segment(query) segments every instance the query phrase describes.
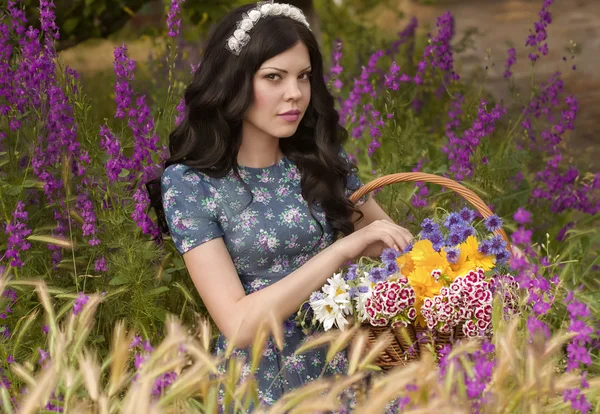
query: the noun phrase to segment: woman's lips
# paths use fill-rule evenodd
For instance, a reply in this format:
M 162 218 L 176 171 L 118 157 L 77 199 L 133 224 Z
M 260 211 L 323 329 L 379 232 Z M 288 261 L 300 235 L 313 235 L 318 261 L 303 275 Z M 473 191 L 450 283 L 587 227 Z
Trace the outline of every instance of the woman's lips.
M 280 115 L 278 116 L 285 120 L 290 122 L 294 122 L 298 120 L 299 118 L 299 114 L 283 114 L 285 115 Z

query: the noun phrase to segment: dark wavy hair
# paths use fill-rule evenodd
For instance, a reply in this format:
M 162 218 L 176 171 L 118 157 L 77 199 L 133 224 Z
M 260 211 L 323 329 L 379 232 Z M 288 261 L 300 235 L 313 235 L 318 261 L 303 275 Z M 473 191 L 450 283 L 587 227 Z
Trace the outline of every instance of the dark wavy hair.
M 350 234 L 353 230 L 352 213 L 357 211 L 361 220 L 363 215 L 345 196 L 346 180 L 354 166 L 347 163 L 339 153 L 348 137 L 347 131 L 339 123 L 339 116 L 334 107 L 334 99 L 326 86 L 323 76 L 323 61 L 316 39 L 310 30 L 301 23 L 285 16 L 269 16 L 261 19 L 251 33 L 251 38 L 238 57 L 225 48 L 226 41 L 236 28 L 236 22 L 255 5 L 249 4 L 238 8 L 226 15 L 220 23 L 212 28 L 193 80 L 185 91 L 185 113 L 183 119 L 169 135 L 170 158 L 165 161 L 164 168 L 177 163 L 192 167 L 211 177 L 218 178 L 223 177 L 231 171 L 240 178 L 237 156 L 241 144 L 243 116 L 253 101 L 253 79 L 256 72 L 265 61 L 302 42 L 308 49 L 312 68 L 311 87 L 311 100 L 296 132 L 290 137 L 280 140 L 280 147 L 285 156 L 294 162 L 300 171 L 302 193 L 314 219 L 313 204 L 319 204 L 334 232 L 334 237 Z M 164 214 L 159 176 L 146 184 L 151 206 L 156 212 L 161 233 L 169 234 Z M 317 219 L 322 237 L 325 231 Z

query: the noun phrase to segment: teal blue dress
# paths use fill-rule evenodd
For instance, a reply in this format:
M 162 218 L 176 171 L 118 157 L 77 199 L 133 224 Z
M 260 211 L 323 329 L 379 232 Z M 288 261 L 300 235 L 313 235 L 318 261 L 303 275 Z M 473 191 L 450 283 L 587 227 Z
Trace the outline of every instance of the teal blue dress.
M 332 229 L 319 205 L 313 207 L 314 215 L 323 227 L 324 233 L 321 238 L 319 225 L 311 216 L 308 206 L 301 193 L 300 172 L 294 162 L 284 156 L 277 164 L 263 168 L 240 167 L 240 175 L 251 190 L 254 198 L 250 204 L 250 196 L 238 178 L 231 172 L 223 178 L 212 178 L 190 167 L 180 164 L 170 165 L 161 176 L 162 199 L 168 227 L 177 250 L 182 254 L 207 241 L 222 237 L 247 295 L 284 278 L 334 241 Z M 345 353 L 341 353 L 325 368 L 325 350 L 319 350 L 296 356 L 292 353 L 308 338 L 296 324 L 293 315 L 284 324 L 285 348 L 280 352 L 270 339 L 265 346 L 262 361 L 255 376 L 259 383 L 259 400 L 266 406 L 270 406 L 285 393 L 321 376 L 345 372 L 347 361 Z M 352 171 L 347 180 L 346 193 L 347 197 L 363 185 L 356 173 Z M 214 350 L 217 355 L 223 353 L 227 346 L 226 339 L 221 333 Z M 249 359 L 249 349 L 237 349 L 232 357 Z M 349 162 L 346 153 L 342 148 L 339 153 Z M 361 205 L 367 199 L 366 195 L 356 205 Z M 250 370 L 247 364 L 244 375 Z

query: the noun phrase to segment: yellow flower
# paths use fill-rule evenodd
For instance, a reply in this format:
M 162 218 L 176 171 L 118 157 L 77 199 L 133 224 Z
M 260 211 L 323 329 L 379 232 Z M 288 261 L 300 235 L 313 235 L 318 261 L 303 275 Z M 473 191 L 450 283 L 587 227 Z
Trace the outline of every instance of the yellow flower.
M 443 255 L 433 249 L 433 246 L 430 240 L 425 239 L 416 243 L 410 253 L 415 266 L 415 268 L 423 268 L 429 272 L 435 269 L 439 269 L 443 271 L 449 267 L 449 263 Z
M 478 250 L 478 240 L 473 236 L 469 236 L 466 241 L 460 244 L 460 255 L 456 264 L 451 264 L 451 268 L 457 276 L 462 276 L 475 268 L 480 267 L 486 271 L 492 269 L 495 264 L 495 257 L 492 255 L 485 255 Z
M 396 262 L 401 272 L 404 276 L 408 276 L 415 268 L 415 266 L 410 254 L 405 254 L 396 258 Z

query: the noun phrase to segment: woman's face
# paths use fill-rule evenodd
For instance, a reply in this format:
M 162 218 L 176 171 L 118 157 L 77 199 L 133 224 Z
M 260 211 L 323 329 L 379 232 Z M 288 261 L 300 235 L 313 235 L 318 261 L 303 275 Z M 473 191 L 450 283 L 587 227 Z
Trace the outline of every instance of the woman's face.
M 311 95 L 310 77 L 311 65 L 308 50 L 304 43 L 300 42 L 286 51 L 264 62 L 256 73 L 253 80 L 254 98 L 244 117 L 244 128 L 260 131 L 272 137 L 281 138 L 292 136 L 296 131 L 310 101 Z

